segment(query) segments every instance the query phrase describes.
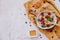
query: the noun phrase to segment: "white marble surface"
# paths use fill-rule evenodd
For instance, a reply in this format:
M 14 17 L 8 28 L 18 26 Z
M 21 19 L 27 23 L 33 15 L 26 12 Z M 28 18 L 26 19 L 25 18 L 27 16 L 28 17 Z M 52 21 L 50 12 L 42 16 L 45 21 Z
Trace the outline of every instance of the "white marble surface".
M 45 37 L 44 37 L 41 39 L 39 35 L 37 38 L 34 38 L 30 39 L 28 35 L 28 31 L 31 29 L 29 28 L 37 30 L 37 29 L 33 24 L 31 28 L 29 25 L 31 25 L 29 23 L 30 21 L 27 16 L 24 16 L 24 13 L 26 13 L 26 11 L 24 7 L 24 3 L 29 0 L 0 0 L 0 40 L 45 40 L 49 40 Z M 57 2 L 55 2 L 58 8 L 60 9 L 60 4 L 59 6 L 60 2 L 58 2 L 58 0 L 55 1 Z M 39 32 L 38 30 L 38 35 L 41 34 L 43 36 L 46 36 L 40 33 Z M 28 21 L 27 25 L 26 23 L 25 25 L 25 21 Z

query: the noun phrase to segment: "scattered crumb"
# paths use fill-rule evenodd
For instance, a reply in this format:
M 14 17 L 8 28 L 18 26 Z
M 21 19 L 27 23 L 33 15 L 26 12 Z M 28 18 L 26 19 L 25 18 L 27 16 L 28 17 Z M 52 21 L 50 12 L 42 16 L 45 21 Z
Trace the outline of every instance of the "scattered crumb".
M 42 38 L 41 36 L 40 38 Z
M 54 1 L 56 0 L 52 0 Z
M 41 36 L 41 35 L 42 34 L 38 35 Z
M 29 23 L 31 23 L 30 21 Z
M 30 27 L 32 26 L 31 24 Z

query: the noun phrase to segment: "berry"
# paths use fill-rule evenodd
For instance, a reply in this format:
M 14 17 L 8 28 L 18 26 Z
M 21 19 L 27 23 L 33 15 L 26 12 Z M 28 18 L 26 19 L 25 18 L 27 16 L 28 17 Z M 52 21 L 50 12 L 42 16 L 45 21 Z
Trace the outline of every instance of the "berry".
M 50 27 L 49 23 L 48 25 L 47 23 L 47 27 Z
M 44 16 L 44 12 L 42 12 L 41 15 Z
M 41 21 L 44 21 L 44 18 L 42 16 Z
M 49 13 L 48 11 L 48 15 L 51 15 L 50 11 Z

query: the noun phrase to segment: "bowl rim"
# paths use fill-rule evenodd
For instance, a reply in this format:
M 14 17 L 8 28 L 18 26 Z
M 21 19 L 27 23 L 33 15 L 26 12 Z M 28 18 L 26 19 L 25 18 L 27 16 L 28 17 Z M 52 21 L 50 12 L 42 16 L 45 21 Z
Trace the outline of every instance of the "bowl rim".
M 39 14 L 37 15 L 36 22 L 38 27 L 42 29 L 49 29 L 53 28 L 56 24 L 57 23 L 57 19 L 56 15 L 52 12 L 47 10 L 46 10 L 42 11 L 43 12 L 47 12 L 45 11 L 49 12 L 54 15 L 55 22 L 53 26 L 49 26 L 51 27 L 47 28 L 48 27 L 42 28 L 40 24 L 39 26 L 38 19 L 38 18 L 40 14 L 41 12 L 38 12 Z

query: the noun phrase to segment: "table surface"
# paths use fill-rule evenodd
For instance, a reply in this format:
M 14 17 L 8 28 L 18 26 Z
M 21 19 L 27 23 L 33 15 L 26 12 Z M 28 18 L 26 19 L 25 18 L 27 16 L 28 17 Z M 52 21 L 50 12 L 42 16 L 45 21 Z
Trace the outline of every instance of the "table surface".
M 26 11 L 24 7 L 24 3 L 28 1 L 29 0 L 0 0 L 0 40 L 48 40 L 48 39 L 45 35 L 40 32 L 39 31 L 32 23 L 29 23 L 30 21 L 26 15 L 23 14 L 26 14 Z M 28 31 L 30 30 L 34 30 L 32 29 L 37 30 L 37 34 L 39 35 L 43 35 L 42 36 L 38 36 L 34 38 L 30 38 L 28 35 Z M 57 0 L 54 1 L 58 8 L 59 10 L 60 8 L 60 2 Z M 26 21 L 27 23 L 28 24 L 25 23 Z

